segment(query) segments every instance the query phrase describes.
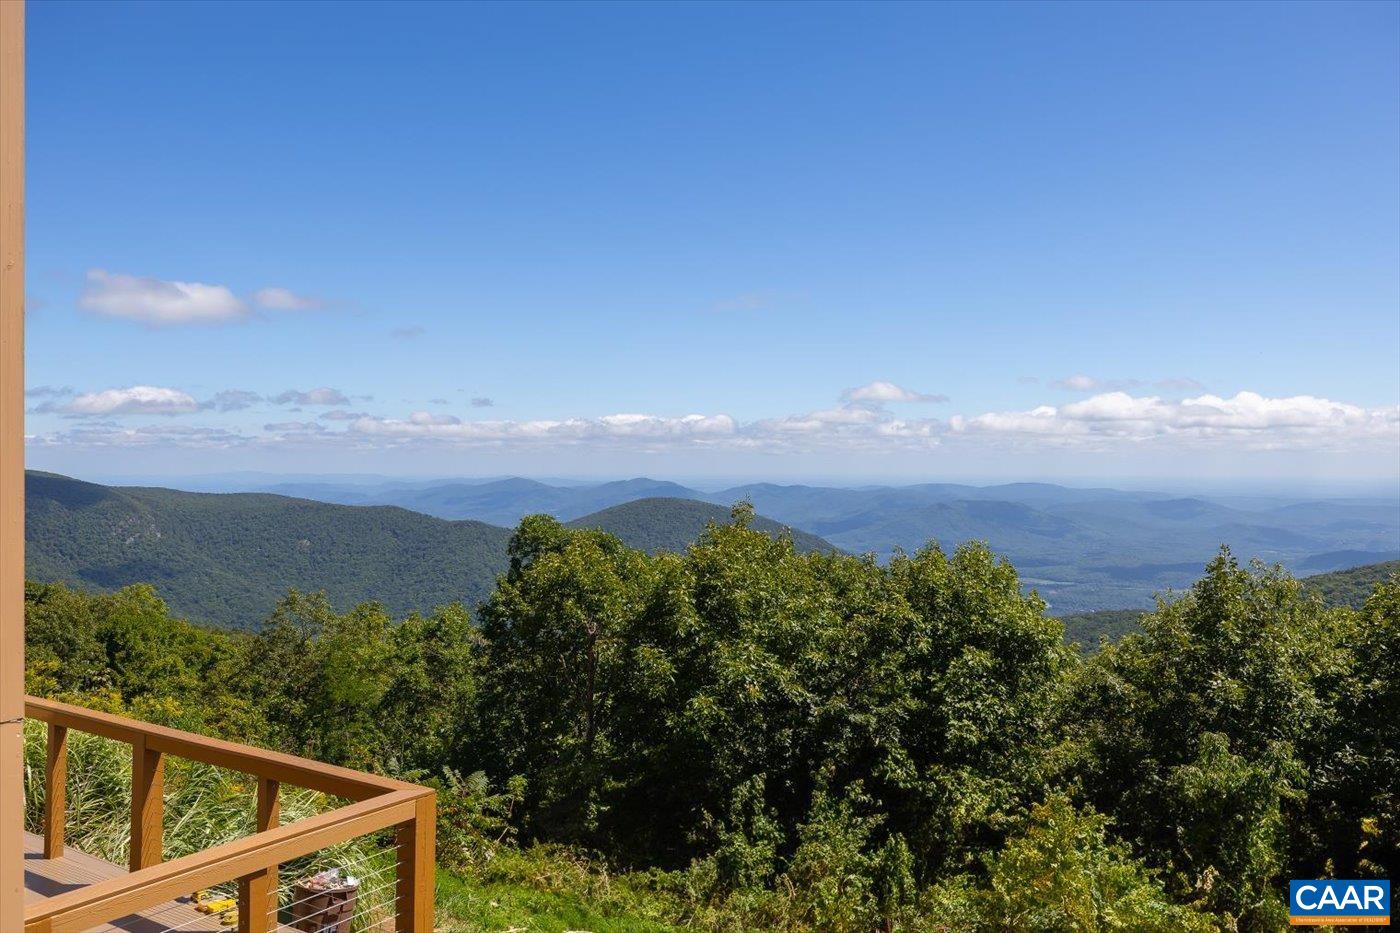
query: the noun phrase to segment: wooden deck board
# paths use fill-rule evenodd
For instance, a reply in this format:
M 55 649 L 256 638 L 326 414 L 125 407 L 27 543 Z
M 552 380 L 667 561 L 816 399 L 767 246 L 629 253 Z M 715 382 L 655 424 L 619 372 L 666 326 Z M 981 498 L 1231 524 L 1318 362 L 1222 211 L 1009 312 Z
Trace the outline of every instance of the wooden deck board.
M 125 869 L 67 846 L 60 859 L 44 860 L 42 837 L 26 832 L 24 836 L 25 865 L 24 876 L 26 905 L 31 903 L 102 880 L 125 874 Z M 103 933 L 162 933 L 167 930 L 178 930 L 182 933 L 229 933 L 237 926 L 222 926 L 216 915 L 206 915 L 195 910 L 191 899 L 186 897 L 92 928 Z

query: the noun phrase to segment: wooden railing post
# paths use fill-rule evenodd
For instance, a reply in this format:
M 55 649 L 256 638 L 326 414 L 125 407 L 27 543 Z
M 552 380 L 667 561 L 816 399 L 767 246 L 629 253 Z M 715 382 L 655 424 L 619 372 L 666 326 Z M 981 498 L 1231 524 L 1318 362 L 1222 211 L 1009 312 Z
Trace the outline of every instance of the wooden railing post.
M 25 620 L 24 583 L 24 282 L 24 213 L 25 3 L 0 1 L 0 930 L 10 931 L 22 926 L 25 901 L 23 845 L 23 751 Z
M 164 761 L 161 753 L 148 747 L 145 737 L 139 735 L 133 745 L 132 791 L 130 855 L 130 871 L 135 871 L 158 864 L 162 861 L 163 835 Z
M 43 817 L 43 858 L 54 859 L 62 856 L 64 849 L 67 765 L 67 727 L 49 723 L 47 731 L 45 806 Z
M 270 921 L 277 908 L 276 895 L 278 884 L 278 869 L 276 865 L 239 879 L 238 909 L 239 913 L 238 933 L 266 933 L 270 926 Z M 279 781 L 258 777 L 257 811 L 255 831 L 261 832 L 280 826 Z
M 398 826 L 396 834 L 398 860 L 396 892 L 397 921 L 395 929 L 400 933 L 432 933 L 434 921 L 435 866 L 435 795 L 427 794 L 415 800 L 415 815 L 413 819 Z

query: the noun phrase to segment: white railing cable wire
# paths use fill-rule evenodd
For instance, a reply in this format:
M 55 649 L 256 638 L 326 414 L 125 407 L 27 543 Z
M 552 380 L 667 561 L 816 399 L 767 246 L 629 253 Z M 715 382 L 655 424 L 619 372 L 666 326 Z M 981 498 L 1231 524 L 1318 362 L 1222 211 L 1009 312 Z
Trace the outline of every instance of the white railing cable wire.
M 322 914 L 340 910 L 342 905 L 337 903 L 298 917 L 294 916 L 295 908 L 324 896 L 324 892 L 316 892 L 298 899 L 295 893 L 301 879 L 323 868 L 338 868 L 343 877 L 354 877 L 357 882 L 352 928 L 357 933 L 385 930 L 393 931 L 401 898 L 397 889 L 399 862 L 395 850 L 391 848 L 365 854 L 356 859 L 316 858 L 304 860 L 290 872 L 279 868 L 277 889 L 268 892 L 266 910 L 268 930 L 296 933 L 306 930 L 333 932 L 339 928 L 339 920 L 322 927 L 315 926 L 315 918 Z M 233 899 L 236 903 L 224 910 L 187 919 L 185 915 L 197 905 L 191 900 L 177 901 L 155 911 L 142 911 L 143 919 L 163 925 L 156 927 L 163 933 L 184 933 L 191 930 L 227 929 L 232 933 L 237 925 L 222 923 L 225 914 L 238 913 L 236 883 L 232 892 L 227 891 L 231 884 L 222 884 L 209 889 L 212 897 Z M 164 925 L 171 920 L 176 920 L 175 925 Z

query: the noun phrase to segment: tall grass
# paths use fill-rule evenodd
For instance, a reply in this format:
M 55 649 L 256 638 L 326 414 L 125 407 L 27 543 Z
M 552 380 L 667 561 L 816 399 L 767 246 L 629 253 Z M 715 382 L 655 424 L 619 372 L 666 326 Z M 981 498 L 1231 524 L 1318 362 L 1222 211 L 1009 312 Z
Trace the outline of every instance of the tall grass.
M 78 731 L 69 732 L 65 843 L 81 851 L 123 866 L 129 855 L 132 753 L 129 745 Z M 165 767 L 163 856 L 167 860 L 198 852 L 254 833 L 257 780 L 243 774 L 180 758 L 168 758 Z M 362 879 L 356 910 L 355 929 L 366 930 L 391 926 L 394 913 L 396 852 L 385 833 L 352 840 L 280 866 L 280 902 L 284 910 L 291 901 L 294 881 L 333 866 Z M 27 831 L 40 833 L 45 800 L 46 726 L 40 721 L 26 720 L 24 730 L 25 823 Z M 283 786 L 278 794 L 283 825 L 335 808 L 345 802 L 309 789 Z M 220 895 L 233 896 L 235 881 L 215 889 Z

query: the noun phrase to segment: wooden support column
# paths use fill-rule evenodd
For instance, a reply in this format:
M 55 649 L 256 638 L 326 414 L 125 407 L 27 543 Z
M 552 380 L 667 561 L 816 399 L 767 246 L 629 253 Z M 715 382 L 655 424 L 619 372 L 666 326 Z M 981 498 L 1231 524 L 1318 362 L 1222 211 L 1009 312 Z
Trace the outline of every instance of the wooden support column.
M 0 931 L 23 930 L 23 836 L 24 600 L 24 375 L 24 139 L 25 7 L 22 0 L 0 0 Z
M 278 868 L 274 865 L 262 871 L 244 877 L 239 880 L 238 909 L 239 913 L 238 933 L 265 933 L 274 925 L 273 916 L 277 908 L 276 895 L 278 884 Z M 257 811 L 255 832 L 261 832 L 280 826 L 279 781 L 258 777 Z
M 415 818 L 396 827 L 398 858 L 396 893 L 397 920 L 395 929 L 400 933 L 430 933 L 434 928 L 435 870 L 435 795 L 428 794 L 415 801 Z
M 44 845 L 43 855 L 46 860 L 60 857 L 64 850 L 67 766 L 67 744 L 68 728 L 50 723 L 48 727 L 45 785 L 45 806 L 43 819 Z
M 162 861 L 163 835 L 164 760 L 161 753 L 148 747 L 144 736 L 140 736 L 133 745 L 130 870 L 135 871 L 158 864 Z

